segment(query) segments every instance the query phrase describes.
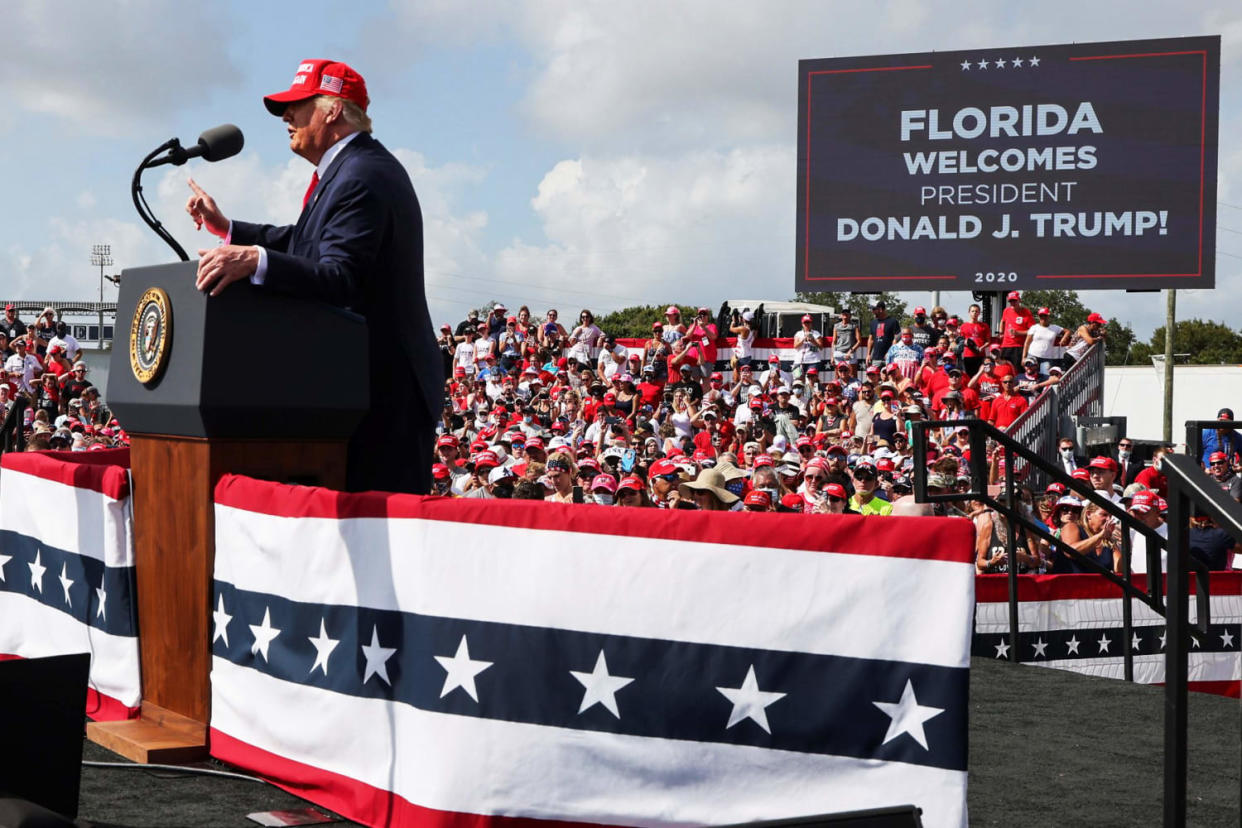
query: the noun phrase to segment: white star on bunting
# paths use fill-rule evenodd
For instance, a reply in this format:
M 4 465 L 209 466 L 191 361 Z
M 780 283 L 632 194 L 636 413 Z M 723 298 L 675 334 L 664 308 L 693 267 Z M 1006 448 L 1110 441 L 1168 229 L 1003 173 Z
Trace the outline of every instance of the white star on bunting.
M 1067 654 L 1079 654 L 1079 647 L 1080 643 L 1075 636 L 1073 636 L 1066 642 L 1067 646 Z
M 1233 637 L 1231 632 L 1227 629 L 1221 634 L 1222 646 L 1227 648 L 1233 646 Z
M 215 626 L 213 634 L 212 643 L 216 640 L 222 638 L 226 647 L 229 646 L 228 632 L 227 627 L 233 616 L 227 614 L 223 600 L 223 595 L 218 595 L 218 604 L 217 609 L 213 611 L 212 615 Z
M 28 564 L 31 572 L 31 587 L 42 595 L 42 580 L 47 567 L 41 565 L 41 551 L 37 551 L 35 560 Z
M 1004 68 L 1006 64 L 1005 59 L 999 58 L 994 61 L 995 65 L 999 68 Z
M 1134 633 L 1132 638 L 1131 647 L 1132 651 L 1136 651 L 1141 649 L 1141 640 L 1140 636 L 1136 633 Z
M 327 676 L 328 670 L 328 659 L 339 641 L 329 638 L 326 633 L 325 620 L 321 615 L 321 625 L 318 637 L 307 637 L 316 650 L 316 657 L 314 663 L 310 669 L 309 673 L 313 673 L 316 668 L 322 669 L 324 675 Z
M 1102 634 L 1101 639 L 1097 642 L 1099 646 L 1099 652 L 1102 653 L 1109 652 L 1109 647 L 1111 643 L 1111 640 Z
M 96 590 L 98 602 L 96 617 L 103 618 L 106 622 L 106 612 L 105 608 L 106 604 L 107 594 L 102 584 Z
M 980 69 L 986 70 L 988 67 L 988 61 L 985 59 L 981 59 L 977 64 Z
M 716 689 L 732 703 L 733 706 L 726 730 L 747 718 L 751 719 L 770 735 L 771 731 L 766 714 L 766 708 L 785 696 L 785 693 L 763 691 L 759 688 L 752 663 L 748 669 L 747 674 L 740 688 L 715 687 Z
M 1033 56 L 1027 60 L 1031 67 L 1038 67 L 1041 59 L 1035 56 Z
M 1013 67 L 1021 67 L 1023 63 L 1023 59 L 1019 57 L 1014 57 L 1010 62 Z
M 923 726 L 925 722 L 942 713 L 944 709 L 919 705 L 915 696 L 911 680 L 908 679 L 900 700 L 895 703 L 872 701 L 873 705 L 890 717 L 890 723 L 882 744 L 886 744 L 904 733 L 909 734 L 925 751 L 929 749 Z
M 12 556 L 6 555 L 0 555 L 0 582 L 5 582 L 4 567 L 12 558 Z
M 1048 645 L 1041 637 L 1036 642 L 1032 644 L 1034 651 L 1034 658 L 1043 657 L 1047 658 L 1045 651 Z
M 1001 642 L 995 645 L 996 655 L 995 657 L 999 659 L 1008 657 L 1009 649 L 1009 644 L 1002 640 Z
M 965 60 L 960 64 L 963 71 L 969 71 L 972 65 L 969 60 Z
M 1166 631 L 1161 633 L 1159 637 L 1161 649 L 1164 649 L 1166 645 L 1167 629 Z
M 265 607 L 265 614 L 261 625 L 248 625 L 255 639 L 251 649 L 252 654 L 261 654 L 265 661 L 269 661 L 269 649 L 271 641 L 280 634 L 281 630 L 270 625 L 270 608 Z
M 62 564 L 62 572 L 58 577 L 63 591 L 65 603 L 72 608 L 70 593 L 70 589 L 75 582 L 67 576 L 67 560 Z
M 398 650 L 394 648 L 385 648 L 379 644 L 377 626 L 373 625 L 373 630 L 370 645 L 364 644 L 361 647 L 366 663 L 362 683 L 364 684 L 374 675 L 378 675 L 383 682 L 391 687 L 391 683 L 386 668 L 386 662 Z
M 454 657 L 435 656 L 435 660 L 446 670 L 446 676 L 440 695 L 441 699 L 454 689 L 460 687 L 476 702 L 479 701 L 474 678 L 494 663 L 478 660 L 471 660 L 468 647 L 467 637 L 463 634 Z
M 569 672 L 585 689 L 578 713 L 581 714 L 595 704 L 600 704 L 619 720 L 620 716 L 615 696 L 616 692 L 631 683 L 634 678 L 609 675 L 604 652 L 601 648 L 592 673 L 574 671 Z

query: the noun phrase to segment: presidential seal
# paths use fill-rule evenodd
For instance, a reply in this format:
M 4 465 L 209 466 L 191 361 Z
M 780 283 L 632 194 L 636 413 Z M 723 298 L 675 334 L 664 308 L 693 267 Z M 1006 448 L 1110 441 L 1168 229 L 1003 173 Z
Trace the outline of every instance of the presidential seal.
M 166 366 L 171 349 L 172 337 L 172 317 L 170 300 L 166 292 L 159 288 L 150 288 L 143 295 L 137 304 L 131 323 L 130 345 L 129 350 L 131 368 L 135 379 L 148 386 L 158 378 Z

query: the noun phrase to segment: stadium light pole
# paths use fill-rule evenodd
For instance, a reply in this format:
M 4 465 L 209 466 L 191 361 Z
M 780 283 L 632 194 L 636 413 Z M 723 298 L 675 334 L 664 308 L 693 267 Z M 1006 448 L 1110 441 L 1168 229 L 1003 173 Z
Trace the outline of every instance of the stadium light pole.
M 104 297 L 103 288 L 105 276 L 104 271 L 106 267 L 110 267 L 114 264 L 110 250 L 110 245 L 104 244 L 97 244 L 92 246 L 91 253 L 91 265 L 99 267 L 100 277 L 99 299 L 100 303 L 98 312 L 99 316 L 98 339 L 99 349 L 103 350 L 104 336 L 104 314 L 103 307 Z
M 1174 336 L 1176 317 L 1176 290 L 1170 287 L 1167 291 L 1166 322 L 1166 335 L 1164 355 L 1164 394 L 1163 417 L 1163 440 L 1166 445 L 1171 444 L 1172 440 L 1174 371 Z

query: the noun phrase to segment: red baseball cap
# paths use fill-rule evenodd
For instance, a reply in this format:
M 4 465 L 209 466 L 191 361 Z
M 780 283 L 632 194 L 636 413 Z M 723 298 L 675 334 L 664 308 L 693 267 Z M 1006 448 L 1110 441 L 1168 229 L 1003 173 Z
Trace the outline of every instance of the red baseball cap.
M 1103 456 L 1096 456 L 1089 463 L 1089 468 L 1097 468 L 1115 471 L 1117 467 L 1116 463 L 1111 458 Z
M 848 499 L 848 494 L 844 486 L 838 483 L 829 483 L 824 486 L 823 491 L 827 496 L 839 497 L 843 499 Z
M 781 500 L 782 505 L 791 511 L 802 512 L 805 506 L 805 499 L 800 495 L 795 493 L 791 493 L 783 496 Z
M 1226 452 L 1216 451 L 1209 456 L 1209 463 L 1224 462 L 1228 460 Z
M 442 480 L 450 476 L 450 471 L 447 465 L 442 463 L 437 463 L 432 465 L 432 472 L 433 478 Z
M 1157 505 L 1158 496 L 1155 492 L 1147 491 L 1139 491 L 1134 494 L 1129 508 L 1134 511 L 1147 512 Z
M 365 111 L 369 103 L 365 81 L 359 74 L 346 64 L 323 59 L 310 59 L 301 62 L 288 90 L 265 96 L 264 103 L 269 112 L 278 117 L 282 117 L 288 104 L 304 100 L 319 95 L 329 95 L 354 102 Z
M 1074 469 L 1071 476 L 1075 479 L 1084 480 L 1089 480 L 1089 473 L 1087 469 L 1082 467 Z
M 753 463 L 755 469 L 766 466 L 774 466 L 773 458 L 768 454 L 764 453 L 760 453 L 755 456 Z
M 618 492 L 626 489 L 638 492 L 642 491 L 643 487 L 642 481 L 636 475 L 629 475 L 622 478 L 617 484 L 616 488 Z
M 1037 310 L 1037 315 L 1050 315 L 1050 309 L 1047 307 L 1042 307 Z
M 800 321 L 805 322 L 809 322 L 813 321 L 811 314 L 804 314 Z
M 926 315 L 926 309 L 922 306 L 916 306 L 913 311 L 913 315 Z
M 753 490 L 745 496 L 743 503 L 746 506 L 758 506 L 766 509 L 771 507 L 771 497 L 768 492 L 760 490 Z
M 1007 301 L 1014 300 L 1020 300 L 1020 293 L 1017 291 L 1011 291 L 1007 296 Z

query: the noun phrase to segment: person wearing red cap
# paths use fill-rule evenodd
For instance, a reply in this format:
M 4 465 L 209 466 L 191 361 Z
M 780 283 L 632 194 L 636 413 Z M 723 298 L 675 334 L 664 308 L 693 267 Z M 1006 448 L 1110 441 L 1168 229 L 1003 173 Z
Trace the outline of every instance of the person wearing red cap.
M 1002 313 L 1002 336 L 1000 344 L 1002 357 L 1015 366 L 1021 364 L 1023 349 L 1027 332 L 1036 323 L 1032 312 L 1021 304 L 1021 294 L 1017 291 L 1012 291 L 1007 296 L 1007 306 Z
M 1092 458 L 1088 465 L 1088 473 L 1093 489 L 1101 496 L 1109 499 L 1116 504 L 1121 504 L 1121 496 L 1113 490 L 1117 471 L 1117 463 L 1110 457 L 1101 455 Z
M 1217 451 L 1210 454 L 1208 460 L 1208 467 L 1209 473 L 1219 486 L 1236 501 L 1242 502 L 1242 477 L 1233 472 L 1231 460 L 1225 451 Z
M 929 323 L 927 319 L 926 310 L 923 306 L 916 306 L 913 311 L 913 323 L 910 328 L 914 344 L 924 349 L 934 346 L 939 338 L 940 332 L 934 325 Z
M 12 303 L 7 303 L 5 309 L 4 322 L 0 329 L 4 334 L 7 340 L 11 342 L 22 336 L 26 333 L 27 327 L 19 318 L 15 307 Z
M 326 301 L 365 315 L 368 320 L 370 409 L 351 439 L 347 461 L 347 488 L 422 493 L 429 491 L 433 434 L 443 395 L 443 374 L 424 289 L 422 215 L 417 197 L 404 166 L 372 136 L 364 78 L 345 63 L 317 59 L 300 62 L 289 89 L 264 97 L 265 108 L 287 125 L 291 150 L 315 166 L 298 223 L 281 227 L 229 220 L 210 196 L 190 180 L 191 194 L 185 207 L 195 223 L 227 242 L 219 247 L 199 250 L 197 288 L 214 295 L 242 278 L 270 290 Z
M 1069 344 L 1069 332 L 1057 325 L 1051 323 L 1051 310 L 1047 307 L 1040 307 L 1037 312 L 1038 323 L 1028 329 L 1023 345 L 1022 354 L 1023 364 L 1029 358 L 1035 358 L 1040 376 L 1047 376 L 1051 367 L 1060 365 L 1065 345 Z
M 793 379 L 802 379 L 810 368 L 818 366 L 822 359 L 822 350 L 827 344 L 822 334 L 813 327 L 813 317 L 809 314 L 804 314 L 801 319 L 801 327 L 795 334 L 793 338 L 794 356 L 792 367 L 792 373 Z
M 1098 313 L 1093 312 L 1088 315 L 1087 319 L 1075 332 L 1064 354 L 1065 360 L 1075 362 L 1084 355 L 1091 345 L 1106 338 L 1106 332 L 1107 320 Z

